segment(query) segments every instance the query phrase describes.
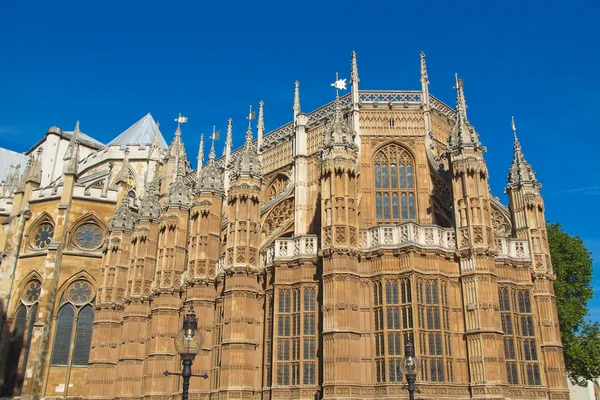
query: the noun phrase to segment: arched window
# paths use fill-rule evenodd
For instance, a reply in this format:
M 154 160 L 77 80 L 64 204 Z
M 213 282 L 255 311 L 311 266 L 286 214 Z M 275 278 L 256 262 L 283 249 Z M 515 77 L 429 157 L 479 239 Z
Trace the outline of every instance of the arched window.
M 5 385 L 2 396 L 11 397 L 14 395 L 20 395 L 23 381 L 25 374 L 32 337 L 33 329 L 37 312 L 39 299 L 41 291 L 41 282 L 37 279 L 32 279 L 25 285 L 20 298 L 20 303 L 16 309 L 9 352 L 9 356 L 5 378 Z M 18 364 L 23 353 L 21 365 Z
M 374 161 L 374 177 L 376 212 L 376 218 L 378 222 L 397 222 L 409 220 L 414 220 L 416 217 L 415 180 L 414 173 L 414 162 L 412 157 L 406 149 L 394 144 L 391 144 L 381 149 L 375 154 Z
M 92 335 L 94 313 L 92 305 L 95 297 L 95 291 L 91 284 L 84 280 L 78 280 L 70 284 L 61 297 L 55 330 L 55 335 L 51 360 L 51 365 L 60 365 L 87 366 L 89 357 Z M 74 346 L 70 345 L 74 342 Z

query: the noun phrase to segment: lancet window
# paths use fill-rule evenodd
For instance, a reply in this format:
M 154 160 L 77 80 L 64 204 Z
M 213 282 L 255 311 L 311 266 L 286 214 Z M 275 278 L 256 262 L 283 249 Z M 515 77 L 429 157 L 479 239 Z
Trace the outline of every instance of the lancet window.
M 279 289 L 277 296 L 276 337 L 275 341 L 276 347 L 274 356 L 276 364 L 276 385 L 315 385 L 317 380 L 317 362 L 316 357 L 318 340 L 317 335 L 318 330 L 317 323 L 317 295 L 316 288 L 311 285 L 299 288 Z
M 385 279 L 374 283 L 374 312 L 375 364 L 376 382 L 381 383 L 385 382 L 400 383 L 402 379 L 400 365 L 404 352 L 404 345 L 409 340 L 413 341 L 412 293 L 410 279 Z
M 446 282 L 439 283 L 437 279 L 418 280 L 416 284 L 417 298 L 417 314 L 419 333 L 419 351 L 422 356 L 422 368 L 421 373 L 423 381 L 438 382 L 453 381 L 452 347 L 451 342 L 449 308 Z
M 7 397 L 14 395 L 19 395 L 21 389 L 29 354 L 31 343 L 34 324 L 37 315 L 38 303 L 41 291 L 41 282 L 37 279 L 32 279 L 24 286 L 19 305 L 16 310 L 13 327 L 7 365 L 9 369 L 6 374 L 5 387 L 5 393 Z M 19 367 L 19 359 L 21 359 L 21 363 Z M 17 392 L 13 392 L 16 387 Z
M 78 280 L 70 284 L 61 297 L 57 321 L 55 327 L 55 334 L 51 360 L 52 365 L 87 366 L 90 349 L 94 316 L 93 303 L 95 296 L 95 290 L 89 282 L 84 280 Z
M 416 219 L 416 200 L 414 168 L 414 160 L 407 150 L 395 144 L 391 144 L 384 147 L 377 152 L 374 157 L 375 212 L 377 221 L 381 223 L 398 222 Z
M 541 385 L 541 379 L 539 362 L 530 294 L 529 290 L 517 290 L 507 287 L 499 287 L 499 295 L 504 344 L 507 378 L 509 384 L 514 385 L 522 384 L 527 385 Z
M 221 363 L 221 347 L 222 339 L 223 317 L 224 312 L 223 309 L 223 304 L 221 300 L 216 302 L 215 311 L 215 322 L 213 332 L 213 342 L 215 345 L 213 349 L 213 353 L 212 384 L 212 389 L 218 389 L 220 385 L 220 375 L 219 375 Z

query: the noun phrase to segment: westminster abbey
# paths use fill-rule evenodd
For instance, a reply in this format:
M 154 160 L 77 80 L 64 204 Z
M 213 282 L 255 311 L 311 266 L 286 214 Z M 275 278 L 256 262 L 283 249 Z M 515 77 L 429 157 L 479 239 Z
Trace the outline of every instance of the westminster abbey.
M 0 148 L 0 312 L 1 316 L 0 385 L 2 396 L 26 399 L 134 399 L 163 400 L 180 398 L 182 378 L 162 373 L 182 368 L 173 340 L 187 311 L 193 304 L 204 343 L 192 366 L 194 374 L 208 374 L 208 379 L 191 377 L 190 399 L 408 399 L 400 364 L 407 340 L 413 342 L 422 367 L 416 379 L 420 399 L 569 399 L 559 330 L 541 188 L 514 132 L 514 153 L 507 180 L 508 206 L 490 193 L 484 145 L 468 118 L 463 81 L 456 79 L 457 103 L 453 109 L 430 94 L 424 53 L 420 60 L 421 91 L 360 91 L 357 58 L 352 53 L 349 90 L 313 112 L 302 112 L 299 83 L 295 85 L 292 122 L 266 133 L 261 101 L 256 125 L 229 121 L 223 154 L 216 154 L 214 136 L 206 160 L 202 141 L 195 171 L 184 149 L 185 117 L 178 118 L 169 145 L 150 113 L 106 144 L 83 133 L 78 122 L 71 132 L 54 126 L 24 154 Z M 235 131 L 246 138 L 242 148 L 231 148 Z M 344 79 L 333 85 L 342 90 Z

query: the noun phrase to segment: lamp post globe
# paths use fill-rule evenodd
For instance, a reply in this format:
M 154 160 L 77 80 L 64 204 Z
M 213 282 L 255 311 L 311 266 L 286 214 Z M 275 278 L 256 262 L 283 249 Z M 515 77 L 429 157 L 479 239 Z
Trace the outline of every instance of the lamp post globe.
M 182 400 L 188 400 L 189 384 L 190 378 L 192 375 L 192 366 L 194 358 L 200 351 L 203 344 L 202 336 L 197 329 L 198 326 L 196 317 L 192 304 L 189 311 L 185 314 L 183 322 L 183 328 L 179 331 L 175 337 L 175 345 L 176 351 L 181 355 L 182 369 L 181 375 L 183 380 Z
M 414 346 L 411 341 L 407 341 L 405 348 L 405 355 L 402 360 L 401 365 L 401 371 L 405 376 L 408 384 L 409 398 L 410 400 L 414 400 L 415 385 L 416 377 L 420 369 L 420 360 L 416 357 L 415 353 Z

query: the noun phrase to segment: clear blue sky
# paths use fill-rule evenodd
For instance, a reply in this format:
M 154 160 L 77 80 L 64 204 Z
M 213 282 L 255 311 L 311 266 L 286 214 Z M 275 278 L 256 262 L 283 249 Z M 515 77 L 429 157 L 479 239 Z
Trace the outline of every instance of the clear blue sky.
M 0 146 L 24 152 L 54 124 L 69 131 L 79 119 L 82 131 L 106 143 L 149 111 L 153 113 L 169 143 L 175 126 L 173 121 L 179 112 L 190 118 L 182 131 L 189 157 L 195 159 L 200 132 L 209 133 L 214 125 L 224 133 L 228 117 L 234 118 L 234 146 L 242 143 L 248 106 L 264 100 L 267 132 L 291 120 L 294 80 L 301 81 L 302 110 L 309 111 L 332 99 L 334 94 L 329 86 L 337 72 L 348 78 L 350 51 L 357 50 L 361 89 L 419 89 L 419 51 L 426 51 L 432 94 L 454 106 L 454 72 L 464 77 L 470 119 L 487 147 L 492 191 L 506 202 L 503 190 L 512 156 L 510 117 L 514 115 L 525 154 L 543 184 L 548 220 L 561 222 L 569 233 L 579 235 L 598 259 L 595 265 L 596 298 L 591 305 L 592 317 L 600 321 L 600 223 L 596 206 L 600 197 L 600 182 L 594 162 L 600 143 L 597 118 L 600 99 L 598 4 L 592 1 L 413 1 L 276 2 L 244 1 L 199 2 L 129 1 L 2 1 L 0 9 Z

